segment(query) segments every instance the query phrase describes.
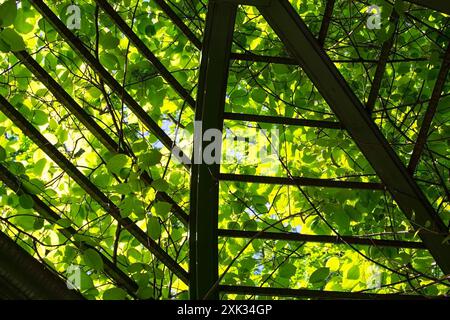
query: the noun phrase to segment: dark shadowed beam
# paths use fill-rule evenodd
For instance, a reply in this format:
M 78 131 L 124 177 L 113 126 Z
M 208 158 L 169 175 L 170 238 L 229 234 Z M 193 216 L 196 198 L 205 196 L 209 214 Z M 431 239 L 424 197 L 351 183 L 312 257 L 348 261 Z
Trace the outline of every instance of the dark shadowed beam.
M 325 40 L 327 36 L 332 16 L 335 3 L 335 0 L 327 0 L 325 9 L 321 25 L 321 28 L 319 32 L 318 42 L 323 48 Z
M 130 109 L 144 125 L 144 126 L 158 138 L 165 147 L 171 150 L 176 146 L 171 139 L 158 125 L 130 94 L 119 83 L 102 65 L 90 52 L 84 45 L 84 43 L 73 33 L 65 25 L 42 0 L 30 0 L 30 2 L 37 11 L 43 16 L 71 47 L 96 73 L 126 104 Z M 186 155 L 179 154 L 180 158 L 186 158 Z M 186 159 L 181 159 L 183 163 L 187 163 Z
M 285 241 L 320 243 L 343 244 L 362 245 L 382 247 L 404 248 L 419 249 L 424 249 L 426 248 L 424 244 L 420 242 L 376 239 L 353 236 L 341 236 L 319 235 L 312 235 L 289 232 L 248 231 L 239 230 L 219 229 L 218 233 L 220 237 L 242 238 L 251 239 L 276 240 Z
M 317 299 L 348 300 L 428 300 L 432 298 L 428 297 L 420 296 L 416 295 L 394 294 L 380 294 L 352 292 L 328 291 L 305 289 L 276 288 L 264 287 L 241 286 L 229 285 L 221 285 L 219 289 L 221 293 L 246 295 L 267 296 L 293 297 Z M 433 299 L 449 299 L 445 297 L 433 297 Z
M 29 138 L 39 147 L 67 174 L 89 195 L 125 229 L 131 234 L 172 272 L 184 282 L 188 284 L 188 277 L 187 272 L 148 235 L 134 223 L 131 219 L 122 217 L 120 210 L 108 197 L 81 172 L 53 145 L 7 101 L 4 97 L 0 95 L 0 110 Z
M 292 58 L 287 57 L 275 56 L 259 55 L 249 52 L 245 53 L 231 53 L 231 60 L 254 62 L 273 63 L 289 65 L 294 65 L 298 66 L 298 61 Z M 357 58 L 353 59 L 349 58 L 350 59 L 332 59 L 332 63 L 345 63 L 349 64 L 358 63 L 372 63 L 377 64 L 380 60 L 371 59 L 367 59 Z M 430 58 L 405 58 L 403 59 L 389 59 L 385 62 L 390 63 L 418 62 L 428 61 Z
M 195 107 L 195 102 L 188 91 L 180 84 L 172 74 L 160 61 L 138 36 L 133 31 L 121 17 L 114 9 L 106 0 L 94 0 L 99 6 L 111 19 L 119 28 L 134 45 L 145 58 L 157 69 L 160 74 L 174 90 L 178 93 L 180 97 L 184 99 L 193 110 Z
M 201 164 L 193 164 L 191 169 L 190 228 L 190 299 L 218 299 L 218 242 L 217 229 L 218 225 L 219 179 L 220 163 L 206 164 L 202 159 Z M 209 1 L 208 6 L 202 52 L 195 119 L 202 122 L 201 138 L 206 130 L 214 129 L 223 130 L 223 117 L 230 60 L 230 53 L 237 6 L 233 4 L 223 2 Z M 209 142 L 203 142 L 196 132 L 194 136 L 194 159 L 202 154 Z M 220 156 L 221 150 L 215 150 Z
M 374 190 L 384 190 L 383 184 L 379 183 L 361 182 L 343 181 L 328 179 L 324 179 L 301 177 L 284 177 L 262 176 L 235 174 L 221 173 L 219 177 L 221 181 L 228 181 L 252 183 L 273 184 L 281 185 L 304 186 L 335 188 L 357 189 Z
M 450 66 L 450 43 L 445 53 L 443 61 L 437 78 L 434 87 L 429 103 L 428 107 L 421 125 L 417 139 L 408 165 L 408 169 L 411 174 L 414 174 L 425 146 L 430 128 L 435 114 L 437 110 L 443 89 L 449 72 Z
M 369 116 L 364 107 L 325 52 L 320 46 L 306 25 L 295 10 L 287 0 L 272 1 L 269 7 L 257 7 L 264 17 L 302 67 L 356 143 L 419 235 L 442 270 L 446 274 L 450 274 L 450 246 L 445 240 L 448 234 L 448 230 L 424 194 L 379 129 Z
M 233 60 L 254 62 L 273 63 L 291 65 L 298 65 L 298 62 L 294 59 L 288 57 L 274 56 L 260 55 L 248 52 L 246 53 L 231 53 L 231 54 L 230 58 Z
M 44 84 L 60 103 L 84 125 L 109 151 L 116 153 L 116 152 L 125 154 L 132 156 L 130 151 L 121 147 L 113 140 L 109 134 L 105 132 L 91 116 L 59 85 L 57 81 L 52 78 L 26 51 L 14 52 L 14 55 L 25 65 L 40 82 Z M 188 216 L 184 211 L 167 193 L 158 191 L 157 196 L 158 199 L 169 203 L 173 206 L 171 209 L 183 224 L 187 225 L 188 221 Z M 145 170 L 140 177 L 146 185 L 151 185 L 153 180 Z
M 450 15 L 450 1 L 446 0 L 405 0 L 408 2 L 434 10 L 440 12 Z
M 46 266 L 38 261 L 24 249 L 2 232 L 0 232 L 0 293 L 6 294 L 6 299 L 15 299 L 22 300 L 26 299 L 41 300 L 84 300 L 83 296 L 77 291 L 68 289 L 66 282 L 58 276 Z
M 62 219 L 62 218 L 38 197 L 32 193 L 28 191 L 22 182 L 4 166 L 0 164 L 0 180 L 13 191 L 18 195 L 27 194 L 33 199 L 33 207 L 40 215 L 44 219 L 50 223 L 57 225 L 58 221 Z M 120 269 L 113 263 L 101 252 L 84 241 L 72 241 L 70 242 L 82 252 L 88 249 L 92 249 L 96 251 L 102 259 L 105 273 L 114 281 L 116 285 L 124 289 L 132 296 L 136 297 L 136 292 L 138 289 L 138 285 Z M 72 226 L 67 227 L 61 227 L 56 229 L 68 239 L 72 239 L 72 237 L 78 233 Z
M 337 122 L 330 121 L 324 120 L 313 120 L 293 118 L 277 116 L 268 116 L 262 115 L 244 114 L 224 112 L 224 120 L 231 120 L 252 122 L 261 123 L 267 123 L 279 125 L 287 125 L 307 127 L 321 128 L 334 129 L 343 129 L 343 126 Z
M 395 11 L 394 7 L 390 19 L 391 26 L 394 26 L 394 30 L 388 39 L 383 43 L 380 56 L 377 65 L 374 77 L 371 88 L 366 105 L 366 108 L 369 114 L 373 112 L 379 93 L 389 57 L 393 46 L 397 30 L 399 17 L 398 13 Z

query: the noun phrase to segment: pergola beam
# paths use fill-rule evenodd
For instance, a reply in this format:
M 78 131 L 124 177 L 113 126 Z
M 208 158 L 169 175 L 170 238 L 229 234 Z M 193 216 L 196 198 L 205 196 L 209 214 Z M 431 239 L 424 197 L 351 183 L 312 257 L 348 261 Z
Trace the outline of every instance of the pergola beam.
M 393 46 L 398 24 L 399 16 L 394 7 L 390 18 L 390 22 L 395 26 L 394 30 L 388 39 L 383 43 L 382 48 L 372 84 L 371 88 L 366 105 L 366 108 L 369 113 L 373 112 L 379 93 L 389 57 Z
M 414 174 L 427 141 L 429 131 L 434 117 L 438 107 L 442 92 L 444 88 L 446 81 L 450 68 L 450 42 L 446 51 L 444 57 L 438 76 L 436 80 L 430 100 L 422 122 L 416 142 L 408 165 L 408 169 L 411 174 Z
M 245 295 L 289 297 L 320 299 L 327 299 L 362 300 L 426 300 L 431 298 L 416 295 L 394 294 L 378 294 L 359 292 L 322 291 L 321 290 L 301 289 L 281 288 L 259 287 L 246 286 L 224 285 L 220 285 L 220 293 Z M 436 297 L 436 299 L 445 299 L 445 297 Z
M 324 120 L 313 120 L 293 118 L 277 116 L 271 116 L 252 114 L 245 114 L 225 112 L 224 117 L 225 120 L 232 120 L 253 122 L 260 123 L 269 123 L 279 125 L 287 125 L 309 127 L 319 128 L 334 129 L 344 129 L 340 123 L 332 121 Z
M 59 85 L 57 81 L 52 78 L 26 51 L 21 51 L 13 53 L 26 66 L 39 81 L 45 85 L 57 100 L 87 128 L 109 151 L 116 153 L 116 152 L 126 154 L 132 157 L 132 152 L 118 145 L 107 132 L 103 130 L 93 118 Z M 188 222 L 188 214 L 165 192 L 157 191 L 157 197 L 159 200 L 171 203 L 173 212 L 185 226 Z M 147 185 L 151 185 L 153 180 L 145 170 L 140 177 L 143 182 Z
M 172 150 L 175 146 L 174 142 L 171 139 L 164 131 L 149 115 L 131 95 L 126 90 L 102 65 L 98 59 L 93 56 L 78 37 L 73 33 L 66 26 L 52 11 L 42 0 L 30 0 L 30 2 L 35 8 L 52 26 L 63 38 L 70 46 L 96 73 L 126 104 L 147 129 L 155 135 L 168 150 Z M 185 155 L 179 154 L 184 159 Z
M 167 3 L 163 0 L 155 0 L 156 3 L 160 8 L 169 18 L 183 33 L 195 47 L 200 51 L 202 47 L 202 43 L 186 24 L 183 21 Z
M 0 297 L 3 299 L 18 299 L 23 300 L 27 299 L 40 300 L 84 300 L 83 296 L 76 290 L 69 290 L 64 280 L 60 278 L 46 266 L 38 261 L 26 251 L 6 235 L 0 231 L 0 294 L 6 294 L 6 297 Z
M 325 9 L 322 21 L 318 39 L 319 44 L 323 47 L 325 42 L 326 37 L 328 33 L 329 28 L 332 16 L 335 3 L 335 0 L 327 0 Z
M 28 192 L 22 182 L 4 166 L 0 164 L 0 180 L 13 191 L 18 195 L 27 194 L 33 199 L 33 207 L 40 215 L 45 220 L 52 224 L 56 224 L 62 218 L 38 197 L 32 193 Z M 82 252 L 88 249 L 92 249 L 96 251 L 103 261 L 105 273 L 115 282 L 117 286 L 124 288 L 130 295 L 135 296 L 138 286 L 135 282 L 112 262 L 101 252 L 84 241 L 72 241 L 70 242 Z M 57 230 L 68 239 L 72 239 L 78 232 L 71 226 L 59 228 Z
M 325 179 L 302 177 L 283 177 L 265 176 L 247 175 L 241 174 L 221 173 L 219 177 L 221 181 L 245 182 L 248 183 L 275 184 L 280 185 L 303 186 L 323 187 L 332 188 L 360 189 L 365 190 L 384 190 L 383 184 L 378 183 L 366 182 L 344 181 Z
M 410 174 L 377 126 L 368 115 L 364 107 L 325 52 L 320 46 L 296 11 L 287 0 L 272 1 L 269 7 L 262 6 L 257 8 L 291 53 L 299 62 L 303 69 L 340 120 L 378 175 L 421 238 L 445 274 L 450 274 L 450 247 L 445 240 L 448 235 L 448 230 Z
M 106 0 L 94 0 L 119 28 L 134 45 L 145 58 L 157 69 L 160 74 L 175 91 L 186 101 L 189 106 L 193 109 L 195 108 L 195 102 L 188 91 L 180 84 L 172 74 L 160 61 L 151 51 L 145 44 L 127 24 L 122 18 Z
M 450 2 L 447 0 L 405 0 L 408 2 L 421 6 L 437 11 L 443 13 L 450 15 Z
M 45 85 L 55 98 L 73 115 L 110 151 L 113 152 L 123 152 L 118 145 L 107 132 L 105 132 L 93 118 L 60 86 L 57 81 L 52 78 L 26 51 L 18 51 L 13 53 L 23 64 L 41 83 Z
M 126 230 L 131 234 L 172 272 L 184 282 L 188 284 L 188 277 L 187 272 L 146 233 L 134 223 L 131 219 L 122 217 L 120 210 L 108 197 L 81 172 L 53 145 L 7 101 L 4 97 L 0 95 L 0 110 L 28 137 L 39 147 L 66 173 L 88 194 Z
M 220 164 L 216 163 L 208 165 L 203 161 L 199 164 L 193 164 L 191 169 L 190 224 L 190 299 L 218 299 L 218 241 L 217 230 L 218 224 L 219 180 Z M 202 122 L 202 131 L 194 133 L 194 155 L 202 155 L 205 148 L 209 143 L 205 142 L 201 138 L 206 130 L 213 129 L 223 130 L 223 116 L 225 105 L 225 99 L 230 60 L 230 55 L 237 5 L 229 3 L 210 1 L 208 7 L 201 60 L 195 120 Z M 215 153 L 222 151 L 216 149 Z
M 219 229 L 218 233 L 220 237 L 241 238 L 252 239 L 275 240 L 287 241 L 304 242 L 319 243 L 342 244 L 362 245 L 384 247 L 403 248 L 420 249 L 424 249 L 426 248 L 423 243 L 419 242 L 395 240 L 376 239 L 353 236 L 341 236 L 319 235 L 313 235 L 288 232 L 251 231 L 224 229 Z

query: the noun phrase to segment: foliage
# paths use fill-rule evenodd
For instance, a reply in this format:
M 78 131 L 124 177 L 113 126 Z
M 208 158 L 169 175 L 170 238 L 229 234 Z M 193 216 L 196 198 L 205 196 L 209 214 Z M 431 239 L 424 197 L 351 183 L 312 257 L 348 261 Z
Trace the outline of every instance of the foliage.
M 173 205 L 157 195 L 163 192 L 168 194 L 185 212 L 189 211 L 189 170 L 179 163 L 124 102 L 120 93 L 114 92 L 28 1 L 0 0 L 0 92 L 7 100 L 120 209 L 120 215 L 131 219 L 183 268 L 188 269 L 188 230 L 175 214 Z M 1 230 L 19 241 L 29 251 L 63 276 L 71 265 L 81 265 L 81 291 L 88 299 L 162 299 L 187 298 L 187 286 L 114 219 L 89 193 L 21 131 L 6 114 L 0 113 L 0 163 L 19 178 L 28 193 L 20 194 L 0 184 Z M 436 79 L 450 35 L 449 19 L 445 15 L 412 5 L 394 6 L 385 0 L 372 1 L 383 8 L 383 28 L 379 31 L 366 29 L 366 1 L 337 0 L 324 48 L 361 101 L 367 100 L 383 43 L 394 33 L 394 42 L 373 114 L 374 120 L 404 163 L 408 164 Z M 368 291 L 376 293 L 412 293 L 435 295 L 448 293 L 448 283 L 436 281 L 444 276 L 426 250 L 322 244 L 253 239 L 219 238 L 221 280 L 223 284 L 302 288 L 339 291 Z M 418 240 L 411 226 L 385 190 L 354 190 L 272 185 L 238 182 L 220 182 L 219 228 L 333 235 L 330 225 L 341 235 L 371 236 L 381 239 Z M 193 133 L 194 112 L 103 11 L 92 0 L 75 1 L 82 11 L 81 29 L 73 31 L 90 51 L 163 130 L 189 154 L 191 141 L 185 137 Z M 227 121 L 224 128 L 236 136 L 248 136 L 262 130 L 279 129 L 281 134 L 279 155 L 264 163 L 258 163 L 253 146 L 241 161 L 223 164 L 221 171 L 226 173 L 279 176 L 299 176 L 347 181 L 380 182 L 370 165 L 344 130 L 272 125 Z M 297 65 L 234 60 L 231 65 L 227 90 L 226 111 L 317 120 L 338 121 L 312 82 Z M 195 98 L 201 52 L 153 1 L 119 0 L 111 3 L 124 20 L 184 88 Z M 450 82 L 447 80 L 415 178 L 445 224 L 449 223 Z M 255 8 L 243 6 L 238 11 L 232 52 L 288 57 L 286 49 Z M 14 54 L 25 49 L 125 152 L 112 151 L 75 117 Z M 174 0 L 170 5 L 200 40 L 206 17 L 206 4 L 202 1 Z M 316 37 L 319 33 L 326 1 L 296 0 L 291 1 Z M 129 292 L 115 283 L 107 273 L 100 253 L 109 259 L 137 284 L 137 292 Z M 31 195 L 36 195 L 62 217 L 56 222 L 45 219 L 33 209 L 35 204 Z M 64 22 L 67 18 L 67 8 L 73 1 L 48 1 L 48 6 Z M 397 28 L 388 22 L 393 9 L 401 15 Z M 60 231 L 71 226 L 77 234 L 67 239 Z M 77 244 L 82 242 L 91 245 L 91 249 L 81 250 Z M 148 185 L 140 178 L 144 174 L 152 178 Z M 225 298 L 243 298 L 238 295 L 229 295 Z

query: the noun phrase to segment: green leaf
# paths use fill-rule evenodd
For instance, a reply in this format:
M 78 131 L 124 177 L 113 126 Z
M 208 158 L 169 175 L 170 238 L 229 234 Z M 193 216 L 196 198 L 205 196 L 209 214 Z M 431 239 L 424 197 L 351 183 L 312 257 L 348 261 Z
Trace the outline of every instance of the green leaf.
M 110 172 L 119 175 L 121 170 L 126 167 L 127 167 L 129 160 L 129 159 L 126 155 L 122 154 L 117 154 L 108 160 L 106 165 Z
M 37 176 L 41 176 L 46 165 L 47 161 L 45 158 L 41 158 L 34 164 L 33 169 L 33 173 Z
M 7 0 L 7 1 L 0 5 L 0 27 L 6 27 L 12 24 L 13 24 L 17 14 L 17 10 L 16 1 L 14 0 Z
M 338 226 L 340 232 L 343 233 L 347 231 L 349 229 L 350 225 L 350 219 L 348 215 L 344 212 L 341 211 L 337 212 L 333 215 L 333 219 L 336 223 Z
M 255 204 L 259 204 L 266 205 L 264 204 L 268 203 L 267 197 L 265 197 L 260 195 L 256 195 L 252 197 L 252 202 Z
M 98 252 L 93 249 L 89 248 L 83 252 L 83 257 L 86 264 L 87 265 L 98 271 L 103 271 L 103 261 L 101 257 Z
M 102 173 L 95 176 L 93 180 L 95 184 L 101 188 L 107 188 L 109 185 L 111 181 L 111 175 L 106 173 Z
M 404 13 L 405 9 L 405 5 L 403 1 L 402 0 L 398 0 L 394 2 L 394 8 L 396 12 L 400 15 L 402 15 Z
M 120 42 L 121 41 L 112 34 L 113 33 L 107 32 L 109 33 L 101 34 L 100 38 L 100 42 L 104 49 L 112 49 L 117 48 Z
M 27 18 L 24 13 L 25 11 L 23 10 L 21 10 L 17 12 L 17 14 L 16 18 L 14 22 L 14 29 L 18 32 L 24 34 L 26 34 L 32 31 L 33 29 L 33 25 L 27 22 Z
M 349 217 L 352 221 L 354 221 L 359 222 L 362 218 L 362 213 L 354 207 L 353 206 L 345 205 L 344 206 L 344 211 Z
M 109 53 L 102 53 L 100 56 L 100 61 L 104 67 L 108 69 L 109 70 L 117 70 L 119 65 L 119 61 L 116 55 Z
M 43 228 L 44 224 L 44 219 L 40 218 L 41 217 L 36 217 L 34 223 L 33 228 L 34 226 L 34 230 L 41 230 L 39 229 Z
M 105 290 L 105 292 L 103 294 L 103 299 L 106 300 L 123 300 L 125 299 L 127 295 L 125 291 L 123 289 L 119 288 L 110 288 L 112 289 Z
M 148 218 L 147 225 L 147 231 L 150 237 L 155 240 L 159 239 L 159 238 L 161 235 L 161 226 L 158 218 L 153 216 L 149 216 Z
M 230 98 L 229 97 L 231 103 L 241 105 L 245 104 L 248 100 L 248 95 L 247 91 L 242 89 L 237 89 L 239 90 L 235 90 L 231 93 Z
M 256 88 L 252 90 L 251 95 L 252 100 L 253 100 L 258 103 L 263 103 L 265 100 L 267 96 L 267 93 L 263 90 L 260 88 Z
M 144 300 L 153 298 L 153 294 L 154 290 L 153 287 L 140 287 L 137 292 L 138 298 Z
M 340 262 L 338 258 L 336 257 L 332 257 L 327 261 L 326 265 L 330 270 L 334 272 L 339 270 L 340 264 Z
M 272 69 L 275 74 L 286 74 L 290 73 L 290 70 L 288 66 L 281 64 L 272 64 Z
M 137 262 L 138 263 L 134 263 L 128 266 L 127 271 L 130 273 L 137 273 L 142 271 L 143 269 L 144 271 L 145 265 L 143 263 Z
M 328 277 L 330 270 L 328 267 L 322 267 L 317 269 L 310 275 L 309 282 L 314 284 L 319 283 L 323 281 Z
M 34 116 L 32 122 L 35 124 L 39 126 L 44 125 L 48 123 L 48 115 L 43 111 L 39 110 L 35 110 L 34 112 Z
M 145 209 L 146 205 L 133 194 L 129 194 L 129 195 L 125 197 L 122 201 L 119 206 L 120 210 L 120 213 L 122 217 L 127 217 L 132 213 L 134 212 L 139 218 L 143 218 L 145 215 Z
M 126 195 L 132 193 L 132 191 L 131 187 L 129 183 L 121 183 L 114 186 L 114 191 L 120 194 Z
M 244 222 L 243 226 L 245 230 L 252 231 L 256 231 L 258 229 L 257 222 L 254 220 L 248 220 Z
M 72 223 L 69 219 L 63 218 L 61 219 L 60 219 L 55 223 L 64 228 L 66 228 L 71 227 Z
M 12 29 L 7 28 L 0 32 L 0 42 L 3 42 L 1 50 L 4 51 L 5 48 L 9 48 L 9 50 L 14 52 L 18 51 L 22 51 L 26 49 L 25 43 L 21 36 L 16 32 Z
M 151 166 L 152 166 L 156 165 L 160 163 L 162 157 L 161 153 L 157 150 L 152 150 L 149 152 L 143 153 L 143 154 L 139 156 L 139 161 L 141 166 L 145 169 Z
M 24 230 L 27 231 L 31 230 L 35 230 L 35 218 L 34 216 L 26 215 L 21 215 L 23 216 L 18 216 L 14 218 L 14 223 L 19 226 Z
M 358 280 L 360 276 L 359 266 L 358 265 L 354 265 L 349 269 L 348 269 L 346 274 L 346 278 L 352 280 Z
M 162 201 L 159 201 L 155 203 L 154 202 L 153 206 L 155 214 L 163 218 L 167 218 L 167 216 L 170 211 L 172 207 L 172 206 L 170 203 Z
M 155 190 L 163 192 L 167 191 L 169 187 L 169 184 L 163 179 L 155 179 L 151 184 L 154 189 L 155 187 Z
M 82 271 L 80 273 L 80 289 L 81 291 L 85 291 L 91 289 L 94 285 L 91 277 L 86 273 Z
M 32 197 L 30 195 L 26 194 L 23 194 L 19 196 L 19 203 L 22 208 L 27 209 L 32 209 L 34 205 L 34 201 Z
M 283 263 L 279 270 L 279 275 L 284 278 L 289 278 L 295 275 L 297 269 L 293 264 L 287 263 Z

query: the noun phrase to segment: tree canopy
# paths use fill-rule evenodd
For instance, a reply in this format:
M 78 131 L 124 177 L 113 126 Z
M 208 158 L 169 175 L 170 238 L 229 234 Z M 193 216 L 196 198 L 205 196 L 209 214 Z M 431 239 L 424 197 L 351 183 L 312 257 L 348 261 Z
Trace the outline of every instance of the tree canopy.
M 426 7 L 420 1 L 382 0 L 280 0 L 290 3 L 315 39 L 314 46 L 329 59 L 359 102 L 393 153 L 423 199 L 410 199 L 429 205 L 430 221 L 417 220 L 416 213 L 403 211 L 391 187 L 373 164 L 323 93 L 329 84 L 310 77 L 317 65 L 303 65 L 258 8 L 249 1 L 237 7 L 228 74 L 224 85 L 223 136 L 222 161 L 218 178 L 217 225 L 209 226 L 217 232 L 217 289 L 222 299 L 287 298 L 326 298 L 416 295 L 431 297 L 448 295 L 450 284 L 444 261 L 448 256 L 450 215 L 450 81 L 446 79 L 450 66 L 450 9 Z M 208 39 L 204 31 L 215 28 L 208 8 L 221 1 L 183 0 L 56 0 L 0 0 L 0 230 L 41 262 L 72 283 L 87 299 L 189 299 L 190 255 L 189 223 L 192 219 L 192 165 L 180 162 L 171 151 L 176 145 L 188 158 L 192 157 L 196 110 L 204 89 L 219 85 L 201 75 L 205 56 L 221 45 L 219 38 Z M 442 231 L 434 252 L 422 234 L 433 233 L 435 221 Z M 380 28 L 370 28 L 367 20 L 377 12 L 369 10 L 370 5 L 380 9 Z M 201 199 L 214 202 L 214 195 L 202 194 Z M 267 157 L 261 161 L 261 148 L 267 148 Z M 270 288 L 275 290 L 259 291 L 253 288 Z

